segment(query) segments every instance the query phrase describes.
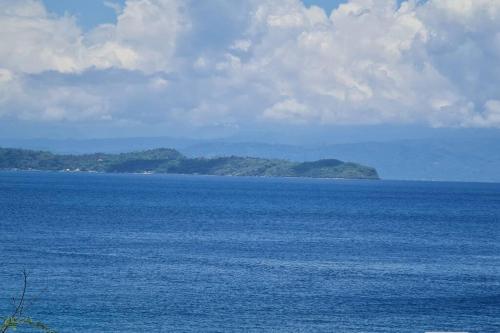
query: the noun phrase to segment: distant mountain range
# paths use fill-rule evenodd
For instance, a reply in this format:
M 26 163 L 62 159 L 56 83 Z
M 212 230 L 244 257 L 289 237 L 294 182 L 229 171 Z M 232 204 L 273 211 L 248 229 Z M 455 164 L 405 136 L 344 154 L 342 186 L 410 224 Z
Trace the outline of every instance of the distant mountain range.
M 148 173 L 191 174 L 229 176 L 263 176 L 286 177 L 332 178 L 355 179 L 378 179 L 377 171 L 372 168 L 353 163 L 347 163 L 333 159 L 327 159 L 311 162 L 293 162 L 284 160 L 243 157 L 188 158 L 174 149 L 156 149 L 137 152 L 114 154 L 99 153 L 78 155 L 57 155 L 49 152 L 19 149 L 0 148 L 0 169 L 15 170 L 29 170 L 62 171 L 72 172 L 76 171 L 118 173 Z
M 270 159 L 283 159 L 298 162 L 313 161 L 323 159 L 337 159 L 347 161 L 353 161 L 376 168 L 382 179 L 411 180 L 474 181 L 500 182 L 500 135 L 470 136 L 434 138 L 428 139 L 398 140 L 382 142 L 366 142 L 301 146 L 293 145 L 249 142 L 232 142 L 228 140 L 206 140 L 180 139 L 164 137 L 150 138 L 132 138 L 77 140 L 14 140 L 0 139 L 0 146 L 48 150 L 60 153 L 93 153 L 97 151 L 112 153 L 126 152 L 164 147 L 173 147 L 189 157 L 243 156 Z

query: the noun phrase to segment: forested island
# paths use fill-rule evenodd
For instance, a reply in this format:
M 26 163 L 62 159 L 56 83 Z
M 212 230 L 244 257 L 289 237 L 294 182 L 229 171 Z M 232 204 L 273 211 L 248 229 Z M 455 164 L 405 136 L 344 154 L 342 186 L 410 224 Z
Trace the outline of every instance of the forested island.
M 118 173 L 149 173 L 188 174 L 230 176 L 256 176 L 289 177 L 330 178 L 359 179 L 379 179 L 377 171 L 373 168 L 354 163 L 346 162 L 334 159 L 327 159 L 301 163 L 284 160 L 232 156 L 228 157 L 202 158 L 188 158 L 176 150 L 163 148 L 130 153 L 110 154 L 101 153 L 78 155 L 66 155 L 54 154 L 49 152 L 19 149 L 0 148 L 0 169 L 9 170 L 72 171 Z

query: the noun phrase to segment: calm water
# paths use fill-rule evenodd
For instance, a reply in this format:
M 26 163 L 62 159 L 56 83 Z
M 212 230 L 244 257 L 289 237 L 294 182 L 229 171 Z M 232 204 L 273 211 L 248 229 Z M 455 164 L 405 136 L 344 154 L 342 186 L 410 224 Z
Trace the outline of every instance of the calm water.
M 0 314 L 5 313 L 11 297 L 18 294 L 22 268 L 29 270 L 30 316 L 43 320 L 61 332 L 358 332 L 423 332 L 427 330 L 443 330 L 500 333 L 500 184 L 344 181 L 321 180 L 79 174 L 3 172 L 0 176 Z

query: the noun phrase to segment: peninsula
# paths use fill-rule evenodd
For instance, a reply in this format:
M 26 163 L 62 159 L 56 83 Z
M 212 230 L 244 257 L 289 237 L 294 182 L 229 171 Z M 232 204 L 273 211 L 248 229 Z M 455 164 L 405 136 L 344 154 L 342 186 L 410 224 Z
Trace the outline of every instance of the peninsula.
M 78 155 L 66 155 L 54 154 L 49 152 L 19 149 L 0 148 L 0 169 L 7 170 L 74 171 L 117 173 L 147 173 L 188 174 L 230 176 L 256 176 L 289 177 L 330 178 L 357 179 L 379 179 L 377 171 L 373 168 L 354 163 L 331 159 L 327 159 L 301 163 L 284 160 L 234 156 L 209 158 L 188 158 L 176 150 L 163 148 L 130 153 L 110 154 L 101 153 Z

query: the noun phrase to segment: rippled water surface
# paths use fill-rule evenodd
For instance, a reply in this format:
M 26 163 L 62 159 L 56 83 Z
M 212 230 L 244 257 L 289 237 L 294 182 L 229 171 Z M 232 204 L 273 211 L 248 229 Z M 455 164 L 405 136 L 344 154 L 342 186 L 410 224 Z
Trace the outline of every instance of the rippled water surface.
M 29 271 L 29 315 L 45 321 L 60 332 L 409 332 L 440 331 L 500 332 L 500 184 L 488 184 L 365 181 L 141 175 L 74 174 L 27 172 L 1 172 L 0 180 L 0 316 L 10 310 L 10 298 L 18 294 L 22 269 Z

